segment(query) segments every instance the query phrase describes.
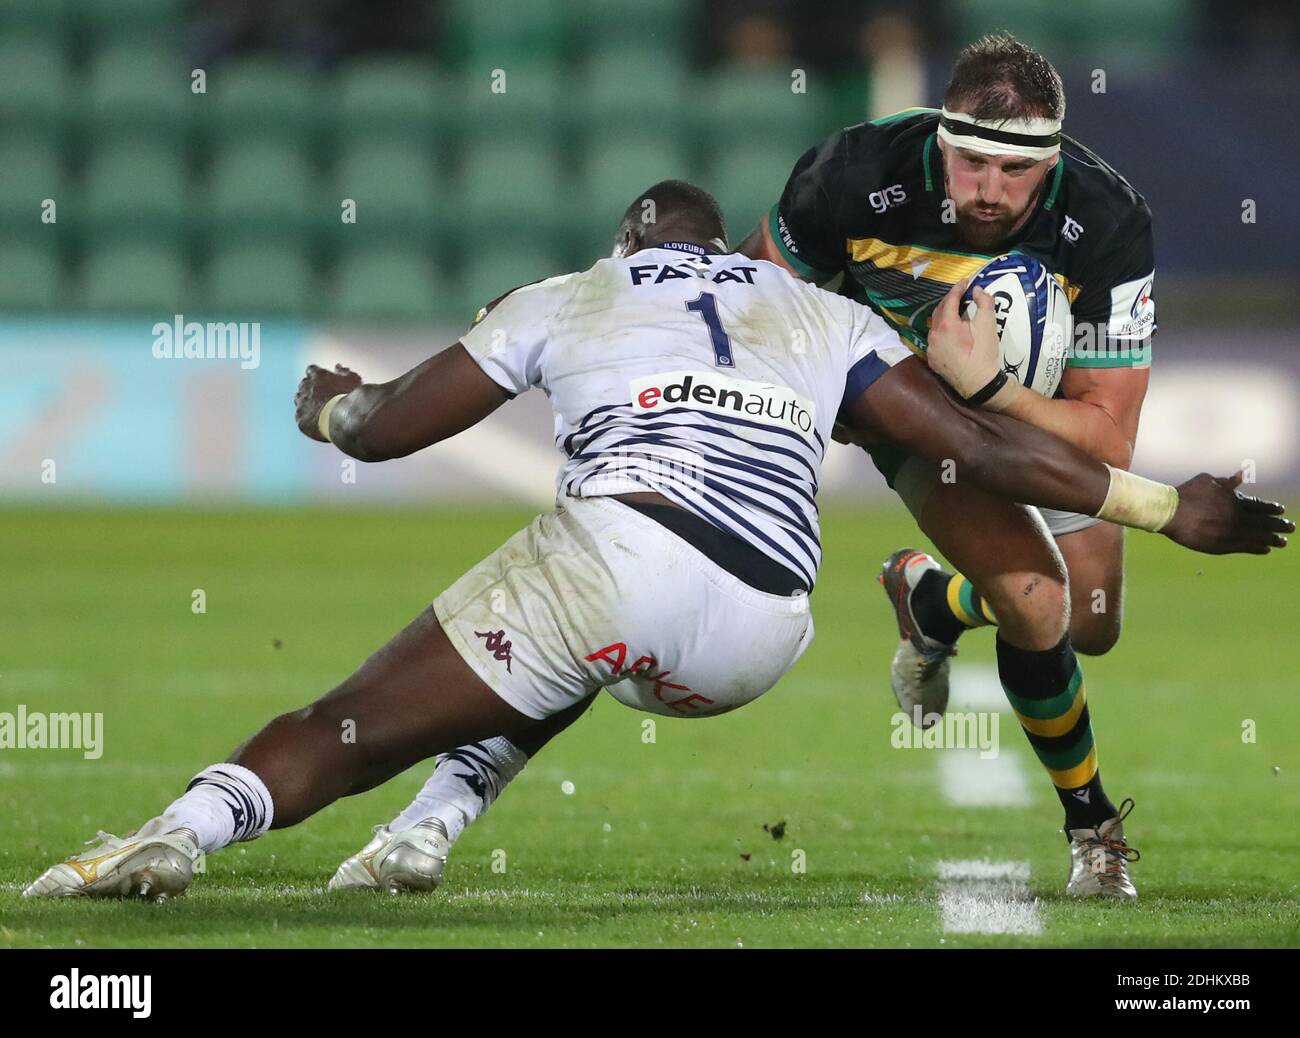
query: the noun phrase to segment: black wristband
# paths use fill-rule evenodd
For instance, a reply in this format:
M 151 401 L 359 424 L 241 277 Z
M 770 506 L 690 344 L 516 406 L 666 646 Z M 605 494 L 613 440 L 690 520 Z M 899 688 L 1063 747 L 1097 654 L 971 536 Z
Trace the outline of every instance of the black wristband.
M 1005 369 L 1000 371 L 981 389 L 966 399 L 966 403 L 972 406 L 981 406 L 994 396 L 1007 382 L 1009 377 Z

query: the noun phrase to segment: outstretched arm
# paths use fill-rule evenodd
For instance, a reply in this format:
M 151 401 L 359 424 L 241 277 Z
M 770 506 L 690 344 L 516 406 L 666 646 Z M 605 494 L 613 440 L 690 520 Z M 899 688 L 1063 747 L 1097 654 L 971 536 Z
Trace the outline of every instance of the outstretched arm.
M 343 452 L 364 462 L 380 461 L 407 456 L 475 425 L 512 397 L 510 393 L 490 378 L 459 342 L 390 382 L 382 384 L 363 384 L 360 375 L 338 365 L 333 372 L 310 365 L 295 396 L 297 425 L 305 435 L 322 442 L 333 442 Z
M 892 367 L 843 410 L 841 418 L 853 434 L 867 441 L 889 441 L 929 460 L 954 464 L 954 475 L 1015 501 L 1097 516 L 1111 505 L 1113 470 L 1060 438 L 1019 421 L 967 406 L 954 398 L 918 358 L 909 358 Z M 1158 531 L 1186 547 L 1213 554 L 1242 553 L 1265 554 L 1273 547 L 1283 547 L 1295 524 L 1281 517 L 1284 507 L 1234 493 L 1240 477 L 1219 480 L 1203 473 L 1178 487 L 1176 511 Z M 1152 526 L 1120 513 L 1102 517 L 1144 529 Z
M 950 395 L 921 359 L 913 356 L 889 369 L 843 412 L 842 419 L 853 430 L 875 442 L 886 440 L 936 463 L 951 463 L 954 479 L 970 481 L 991 492 L 1010 499 L 1057 509 L 1094 514 L 1101 508 L 1110 483 L 1107 467 L 1053 435 L 1009 418 L 968 407 Z

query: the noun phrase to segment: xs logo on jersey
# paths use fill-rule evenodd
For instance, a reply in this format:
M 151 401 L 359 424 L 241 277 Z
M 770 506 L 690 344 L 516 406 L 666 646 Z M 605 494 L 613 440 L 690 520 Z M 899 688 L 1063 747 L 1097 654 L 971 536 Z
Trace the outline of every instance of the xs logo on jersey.
M 868 199 L 874 210 L 878 213 L 884 213 L 891 207 L 901 205 L 907 201 L 907 195 L 901 184 L 895 184 L 873 192 L 869 195 Z
M 511 667 L 512 659 L 511 654 L 512 642 L 504 639 L 504 630 L 499 630 L 490 632 L 475 632 L 476 637 L 485 638 L 485 648 L 492 653 L 496 660 L 505 662 L 508 673 L 512 673 Z

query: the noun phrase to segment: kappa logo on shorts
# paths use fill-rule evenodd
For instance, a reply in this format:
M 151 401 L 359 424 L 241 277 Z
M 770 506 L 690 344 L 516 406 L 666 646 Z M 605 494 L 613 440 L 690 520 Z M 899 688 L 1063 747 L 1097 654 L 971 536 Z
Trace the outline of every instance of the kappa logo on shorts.
M 511 668 L 512 659 L 511 655 L 512 641 L 504 640 L 505 634 L 504 629 L 490 632 L 475 632 L 476 637 L 485 638 L 485 648 L 492 653 L 495 659 L 506 663 L 508 673 L 512 673 Z

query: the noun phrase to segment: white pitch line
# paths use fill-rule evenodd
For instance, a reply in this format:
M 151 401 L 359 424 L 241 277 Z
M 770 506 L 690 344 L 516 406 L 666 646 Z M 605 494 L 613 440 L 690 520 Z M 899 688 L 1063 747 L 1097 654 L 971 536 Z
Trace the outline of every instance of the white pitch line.
M 942 750 L 939 760 L 939 775 L 941 790 L 946 800 L 952 805 L 966 807 L 1014 807 L 1027 806 L 1032 802 L 1028 783 L 1018 752 L 1000 747 L 996 756 L 984 759 L 978 749 L 952 749 Z
M 949 710 L 968 710 L 1001 712 L 1009 710 L 1009 705 L 995 665 L 979 663 L 962 663 L 952 665 L 950 676 L 950 693 Z
M 1016 724 L 1007 714 L 1009 705 L 994 666 L 966 664 L 952 668 L 950 710 L 995 713 L 999 724 L 997 755 L 984 759 L 978 749 L 949 748 L 940 755 L 940 784 L 945 797 L 953 805 L 975 807 L 1023 806 L 1030 803 L 1030 789 L 1018 751 L 1001 747 L 1002 721 L 1009 720 L 1008 729 Z M 1022 861 L 967 861 L 939 861 L 940 905 L 943 929 L 949 933 L 1042 934 L 1043 926 L 1037 902 L 1028 893 L 1029 864 Z
M 1019 752 L 1003 745 L 1003 737 L 1013 738 L 1017 722 L 1008 714 L 1009 706 L 995 666 L 986 664 L 959 664 L 951 670 L 949 714 L 971 712 L 997 715 L 991 719 L 999 725 L 996 756 L 984 758 L 978 750 L 962 748 L 942 749 L 939 761 L 941 790 L 949 803 L 965 807 L 993 807 L 1024 806 L 1031 803 L 1030 789 Z
M 943 930 L 950 933 L 1017 934 L 1041 935 L 1043 927 L 1037 900 L 1028 891 L 1029 864 L 1023 861 L 939 861 L 940 902 Z

